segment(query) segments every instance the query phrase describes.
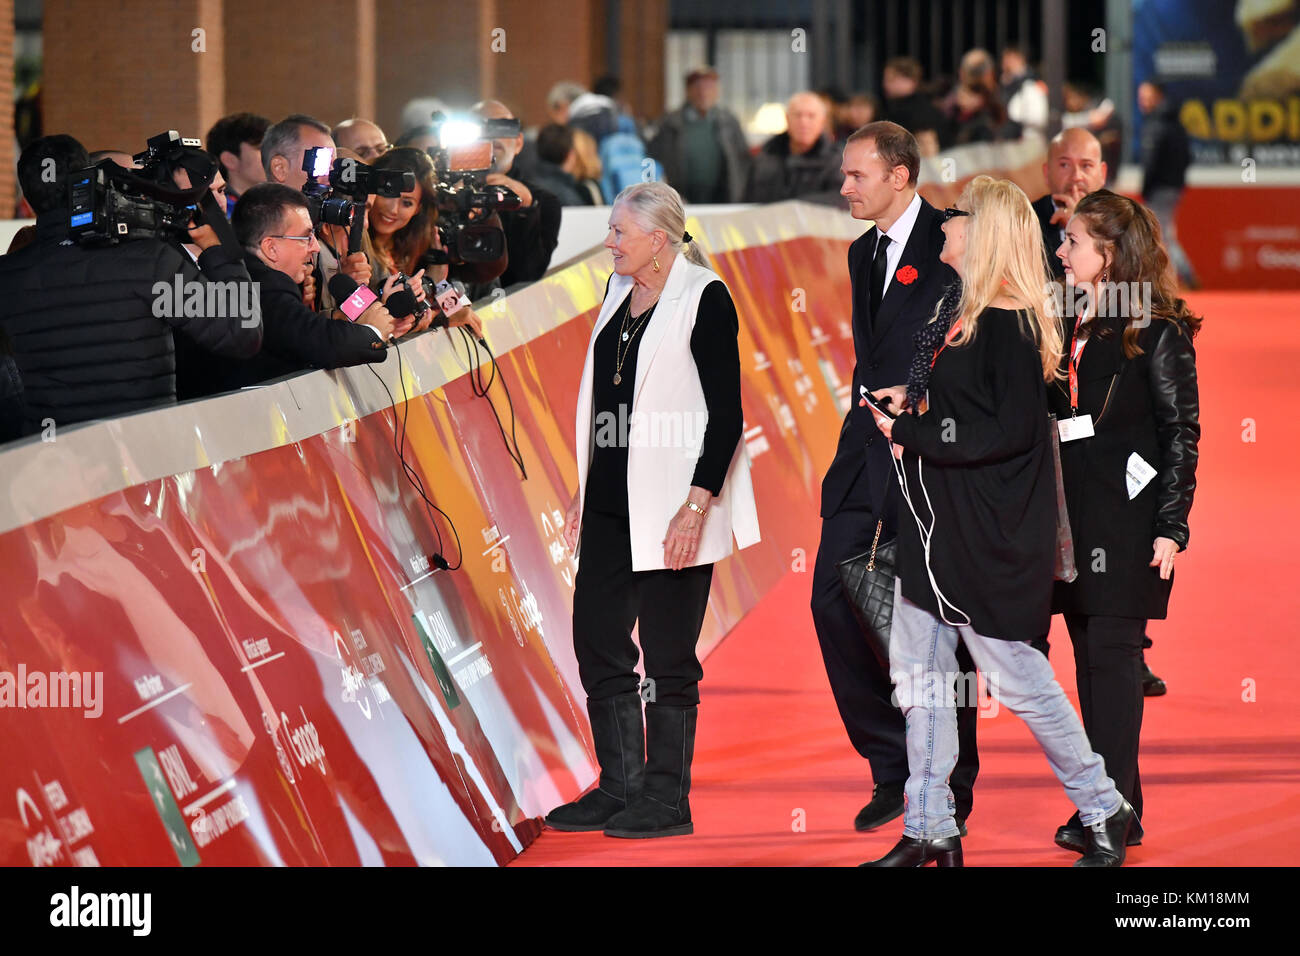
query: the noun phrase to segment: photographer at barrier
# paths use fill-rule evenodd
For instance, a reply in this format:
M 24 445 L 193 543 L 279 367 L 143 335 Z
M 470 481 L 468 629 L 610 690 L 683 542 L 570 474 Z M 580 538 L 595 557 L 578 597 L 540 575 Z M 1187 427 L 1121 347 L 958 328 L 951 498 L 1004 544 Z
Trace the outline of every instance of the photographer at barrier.
M 266 181 L 284 184 L 300 190 L 309 177 L 303 166 L 304 151 L 313 148 L 322 148 L 328 150 L 332 156 L 335 145 L 328 126 L 315 118 L 302 114 L 293 114 L 268 128 L 263 138 L 261 150 L 261 162 L 266 175 Z M 330 168 L 328 161 L 324 168 Z
M 491 261 L 464 261 L 463 253 L 475 254 L 471 249 L 474 243 L 461 243 L 453 232 L 449 249 L 440 230 L 439 187 L 432 159 L 421 150 L 396 146 L 374 164 L 376 170 L 397 170 L 411 173 L 415 178 L 415 187 L 395 197 L 376 196 L 369 217 L 369 229 L 375 252 L 376 275 L 380 277 L 401 273 L 413 277 L 422 271 L 425 279 L 434 284 L 449 278 L 469 282 L 491 282 L 504 266 L 504 254 Z M 482 336 L 481 321 L 471 310 L 461 309 L 448 318 L 451 325 L 470 325 L 477 338 Z M 500 233 L 499 219 L 492 215 L 475 223 L 463 223 L 460 229 L 494 228 Z
M 265 181 L 266 175 L 262 165 L 261 150 L 264 136 L 270 125 L 268 118 L 245 112 L 239 112 L 220 118 L 208 132 L 205 142 L 208 153 L 220 163 L 222 174 L 227 185 L 226 198 L 226 214 L 230 215 L 238 198 L 253 185 Z
M 349 252 L 349 227 L 322 220 L 314 227 L 320 248 L 315 265 L 315 286 L 318 291 L 317 305 L 320 311 L 331 312 L 338 306 L 328 288 L 329 281 L 334 275 L 342 273 L 361 285 L 369 285 L 375 273 L 374 248 L 369 236 L 368 215 L 372 200 L 368 199 L 359 211 L 366 226 L 361 232 L 359 252 Z M 350 149 L 340 147 L 337 151 L 338 158 L 359 161 L 360 157 Z
M 329 127 L 321 121 L 304 114 L 293 114 L 268 128 L 263 139 L 261 154 L 262 163 L 268 182 L 280 183 L 301 190 L 310 178 L 304 167 L 304 155 L 308 149 L 321 149 L 328 152 L 329 158 L 324 161 L 322 174 L 316 177 L 322 183 L 326 182 L 326 174 L 332 161 L 334 146 Z M 302 299 L 309 308 L 316 308 L 317 291 L 313 274 L 308 271 L 302 290 Z
M 46 136 L 33 142 L 18 160 L 18 175 L 25 195 L 37 213 L 37 241 L 0 261 L 0 326 L 9 337 L 25 391 L 24 432 L 52 435 L 56 427 L 176 402 L 177 386 L 173 330 L 178 330 L 212 353 L 236 359 L 254 355 L 262 344 L 263 318 L 246 268 L 236 252 L 221 243 L 212 225 L 193 225 L 191 207 L 208 188 L 205 180 L 188 192 L 171 187 L 169 161 L 154 156 L 154 144 L 170 134 L 151 139 L 144 170 L 125 170 L 112 164 L 91 168 L 86 150 L 69 135 Z M 206 155 L 195 146 L 178 146 L 193 174 Z M 190 239 L 202 249 L 196 266 L 178 247 L 181 239 Z M 216 205 L 211 197 L 202 203 L 206 214 Z
M 244 247 L 248 272 L 258 286 L 265 331 L 262 349 L 251 361 L 239 362 L 211 359 L 204 363 L 183 368 L 178 388 L 183 398 L 199 397 L 263 382 L 309 368 L 331 369 L 385 360 L 388 338 L 405 331 L 377 299 L 346 315 L 352 321 L 336 321 L 306 306 L 298 289 L 311 270 L 313 257 L 320 248 L 311 227 L 307 198 L 300 192 L 278 183 L 262 183 L 251 188 L 237 203 L 232 221 L 239 243 Z
M 358 285 L 371 285 L 377 273 L 374 250 L 368 231 L 368 210 L 378 192 L 393 197 L 400 195 L 403 186 L 414 187 L 414 176 L 396 171 L 380 171 L 364 163 L 351 149 L 339 148 L 337 159 L 330 165 L 330 151 L 312 147 L 304 152 L 304 170 L 309 176 L 303 187 L 320 248 L 313 267 L 313 286 L 316 291 L 315 311 L 334 314 L 338 305 L 328 283 L 340 272 Z M 403 283 L 395 274 L 390 282 L 375 280 L 374 287 L 384 301 Z M 426 292 L 417 275 L 409 284 L 416 301 L 425 301 Z M 315 180 L 317 168 L 328 169 L 328 186 Z M 429 323 L 424 321 L 415 328 L 421 332 Z
M 217 201 L 219 208 L 224 214 L 228 207 L 228 186 L 219 168 L 214 172 L 208 188 Z M 188 190 L 193 188 L 188 171 L 183 168 L 178 168 L 172 171 L 172 180 L 179 189 Z M 196 243 L 186 242 L 181 246 L 196 263 L 202 250 Z
M 518 283 L 535 281 L 545 275 L 557 244 L 560 226 L 561 206 L 559 199 L 551 193 L 521 180 L 514 162 L 523 145 L 522 132 L 512 137 L 492 138 L 492 167 L 485 180 L 488 185 L 504 186 L 520 197 L 520 208 L 500 212 L 501 221 L 506 237 L 508 264 L 501 276 L 501 285 L 506 288 Z M 515 120 L 514 114 L 503 104 L 494 100 L 485 100 L 475 105 L 473 112 L 484 120 Z

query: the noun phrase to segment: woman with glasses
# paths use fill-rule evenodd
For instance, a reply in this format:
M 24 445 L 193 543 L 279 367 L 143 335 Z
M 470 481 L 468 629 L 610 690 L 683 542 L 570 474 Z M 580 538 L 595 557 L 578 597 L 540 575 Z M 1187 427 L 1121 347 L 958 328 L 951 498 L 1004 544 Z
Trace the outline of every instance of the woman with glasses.
M 890 672 L 905 719 L 909 769 L 903 838 L 876 866 L 962 866 L 962 852 L 949 781 L 958 753 L 954 692 L 957 641 L 964 642 L 995 699 L 1026 722 L 1086 825 L 1086 851 L 1078 866 L 1120 866 L 1135 815 L 1111 781 L 1045 657 L 1028 643 L 1046 631 L 1050 613 L 1056 532 L 1056 496 L 1044 383 L 1055 379 L 1062 349 L 1057 323 L 1042 305 L 1046 273 L 1041 231 L 1027 197 L 1012 182 L 979 175 L 968 184 L 946 222 L 942 257 L 961 277 L 960 291 L 944 297 L 933 320 L 916 335 L 917 350 L 907 385 L 873 392 L 876 401 L 905 412 L 894 418 L 873 408 L 878 427 L 891 441 L 903 498 L 890 648 Z

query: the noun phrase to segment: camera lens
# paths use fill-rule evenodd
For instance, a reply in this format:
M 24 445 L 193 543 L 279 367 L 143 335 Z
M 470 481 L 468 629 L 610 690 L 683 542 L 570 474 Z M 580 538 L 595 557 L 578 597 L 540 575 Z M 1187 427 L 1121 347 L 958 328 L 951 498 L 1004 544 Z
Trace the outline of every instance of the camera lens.
M 336 198 L 322 200 L 320 208 L 320 218 L 323 223 L 340 226 L 350 226 L 356 209 L 356 204 L 346 199 Z

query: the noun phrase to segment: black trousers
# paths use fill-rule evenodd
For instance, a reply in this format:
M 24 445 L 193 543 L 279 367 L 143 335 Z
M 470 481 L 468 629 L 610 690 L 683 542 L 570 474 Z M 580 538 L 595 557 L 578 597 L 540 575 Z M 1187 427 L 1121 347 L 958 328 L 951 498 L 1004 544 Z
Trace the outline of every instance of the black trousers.
M 1139 740 L 1144 704 L 1142 684 L 1142 649 L 1147 620 L 1123 617 L 1065 614 L 1065 620 L 1074 650 L 1078 693 L 1084 726 L 1094 750 L 1104 759 L 1106 772 L 1140 817 L 1143 805 L 1138 765 Z
M 671 570 L 633 571 L 628 518 L 584 510 L 581 536 L 580 557 L 573 602 L 573 633 L 580 678 L 588 697 L 597 700 L 640 690 L 641 684 L 635 670 L 639 654 L 630 634 L 637 623 L 647 685 L 643 695 L 647 702 L 675 706 L 696 706 L 699 702 L 698 683 L 704 672 L 695 651 L 707 607 L 713 564 Z
M 836 565 L 841 561 L 869 550 L 875 534 L 876 519 L 868 510 L 845 510 L 824 521 L 813 576 L 811 609 L 832 692 L 852 745 L 869 763 L 875 785 L 904 784 L 908 775 L 904 717 L 892 700 L 892 681 L 870 648 L 841 585 Z M 949 781 L 954 797 L 956 815 L 965 819 L 972 809 L 972 792 L 978 769 L 976 742 L 977 706 L 958 706 L 959 759 Z M 964 644 L 958 644 L 957 661 L 963 673 L 972 674 L 976 669 Z

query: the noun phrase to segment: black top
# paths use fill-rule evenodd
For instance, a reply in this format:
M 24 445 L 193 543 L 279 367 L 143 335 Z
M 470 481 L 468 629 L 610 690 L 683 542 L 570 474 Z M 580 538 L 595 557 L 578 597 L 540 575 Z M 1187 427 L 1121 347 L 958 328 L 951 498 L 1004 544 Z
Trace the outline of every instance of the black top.
M 627 331 L 637 330 L 627 343 L 620 343 L 620 323 L 630 299 L 631 291 L 596 339 L 593 360 L 594 449 L 586 484 L 584 508 L 625 517 L 628 513 L 627 446 L 639 348 L 654 311 L 640 325 L 634 316 L 626 322 Z M 714 280 L 702 292 L 690 344 L 703 389 L 708 416 L 699 456 L 691 484 L 708 489 L 716 497 L 720 492 L 743 429 L 738 342 L 738 315 L 724 282 Z M 612 381 L 617 365 L 616 348 L 622 344 L 627 346 L 618 386 Z
M 933 522 L 929 567 L 939 588 L 951 603 L 942 611 L 950 622 L 965 623 L 964 612 L 976 632 L 990 638 L 1025 641 L 1041 637 L 1049 630 L 1056 531 L 1056 499 L 1045 390 L 1038 350 L 1014 311 L 988 307 L 980 317 L 976 337 L 962 347 L 948 346 L 939 354 L 929 384 L 929 410 L 922 416 L 903 415 L 894 423 L 893 438 L 906 452 L 903 462 L 911 504 L 928 529 Z M 939 605 L 930 582 L 918 526 L 905 501 L 900 504 L 898 570 L 904 597 L 938 617 Z

